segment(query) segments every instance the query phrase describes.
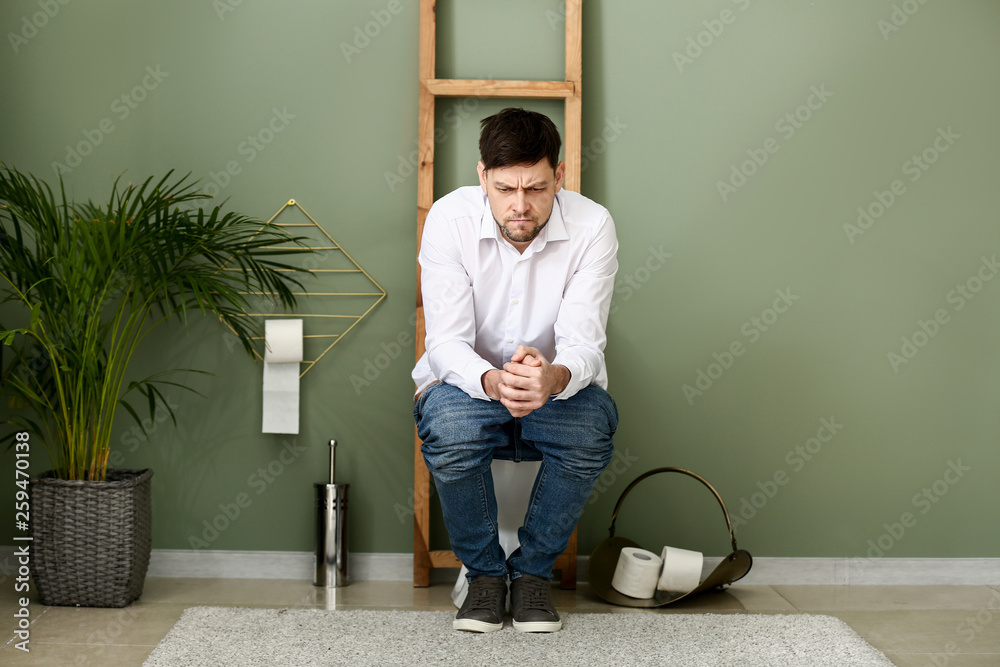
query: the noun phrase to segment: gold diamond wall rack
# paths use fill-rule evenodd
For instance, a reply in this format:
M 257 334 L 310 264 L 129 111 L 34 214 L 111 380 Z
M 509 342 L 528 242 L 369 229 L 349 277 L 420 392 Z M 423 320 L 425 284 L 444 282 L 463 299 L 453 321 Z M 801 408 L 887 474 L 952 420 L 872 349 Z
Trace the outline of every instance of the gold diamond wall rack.
M 304 276 L 301 282 L 309 287 L 306 291 L 296 292 L 298 313 L 273 312 L 250 312 L 247 316 L 263 319 L 270 318 L 302 318 L 304 326 L 304 356 L 313 358 L 301 362 L 303 366 L 300 377 L 308 371 L 386 298 L 386 292 L 308 212 L 294 199 L 289 199 L 266 223 L 292 229 L 293 236 L 305 237 L 305 244 L 315 251 L 301 258 L 301 266 L 310 270 L 314 276 Z M 275 222 L 289 208 L 297 209 L 307 220 Z M 262 311 L 272 304 L 265 293 L 243 293 L 261 296 Z M 263 361 L 263 337 L 259 336 L 260 349 L 254 352 Z

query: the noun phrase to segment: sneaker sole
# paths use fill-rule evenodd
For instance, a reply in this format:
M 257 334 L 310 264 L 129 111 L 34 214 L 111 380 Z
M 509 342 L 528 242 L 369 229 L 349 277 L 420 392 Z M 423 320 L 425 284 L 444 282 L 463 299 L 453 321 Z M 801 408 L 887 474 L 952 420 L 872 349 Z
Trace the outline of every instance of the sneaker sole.
M 485 633 L 498 631 L 503 628 L 503 623 L 491 623 L 469 619 L 453 619 L 453 630 Z
M 562 629 L 562 620 L 543 622 L 545 621 L 527 622 L 519 622 L 515 620 L 513 624 L 514 629 L 521 632 L 555 632 Z

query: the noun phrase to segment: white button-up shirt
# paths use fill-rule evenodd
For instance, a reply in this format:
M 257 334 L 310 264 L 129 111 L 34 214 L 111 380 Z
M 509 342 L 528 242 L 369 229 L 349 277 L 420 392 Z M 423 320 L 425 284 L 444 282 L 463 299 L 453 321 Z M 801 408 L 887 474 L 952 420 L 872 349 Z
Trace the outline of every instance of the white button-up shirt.
M 616 257 L 618 245 L 613 221 L 607 209 L 580 194 L 563 189 L 556 194 L 549 221 L 522 254 L 503 238 L 489 207 L 487 196 L 479 186 L 463 187 L 441 198 L 430 209 L 424 226 L 419 259 L 426 330 L 425 351 L 412 372 L 418 393 L 437 380 L 457 386 L 474 398 L 489 400 L 482 387 L 481 376 L 492 368 L 501 369 L 520 344 L 537 348 L 550 363 L 566 366 L 571 374 L 570 383 L 555 399 L 566 399 L 592 383 L 607 389 L 607 375 L 603 351 L 606 343 L 606 324 L 618 265 Z

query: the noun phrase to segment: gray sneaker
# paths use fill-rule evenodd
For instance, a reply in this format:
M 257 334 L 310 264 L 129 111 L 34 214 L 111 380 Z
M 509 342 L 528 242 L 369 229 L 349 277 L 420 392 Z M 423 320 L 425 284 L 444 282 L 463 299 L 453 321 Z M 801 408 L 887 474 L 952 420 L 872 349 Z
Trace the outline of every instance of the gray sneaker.
M 511 582 L 511 611 L 513 619 L 513 627 L 517 630 L 523 632 L 555 632 L 561 630 L 562 622 L 551 600 L 551 586 L 548 580 L 528 574 L 523 574 Z
M 494 632 L 502 629 L 504 622 L 507 588 L 506 582 L 503 577 L 480 576 L 473 578 L 469 584 L 467 594 L 464 602 L 453 622 L 453 629 L 458 630 L 477 632 Z

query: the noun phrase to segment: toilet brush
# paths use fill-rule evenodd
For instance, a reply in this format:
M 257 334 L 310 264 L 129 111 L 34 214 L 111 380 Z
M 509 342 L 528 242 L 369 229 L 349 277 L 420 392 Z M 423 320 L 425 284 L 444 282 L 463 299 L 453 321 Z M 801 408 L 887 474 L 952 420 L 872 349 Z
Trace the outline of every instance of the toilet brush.
M 329 483 L 315 483 L 316 497 L 317 534 L 316 539 L 314 585 L 331 588 L 349 585 L 346 540 L 348 484 L 336 484 L 335 479 L 335 466 L 336 440 L 332 439 L 329 441 L 330 453 L 330 462 Z

